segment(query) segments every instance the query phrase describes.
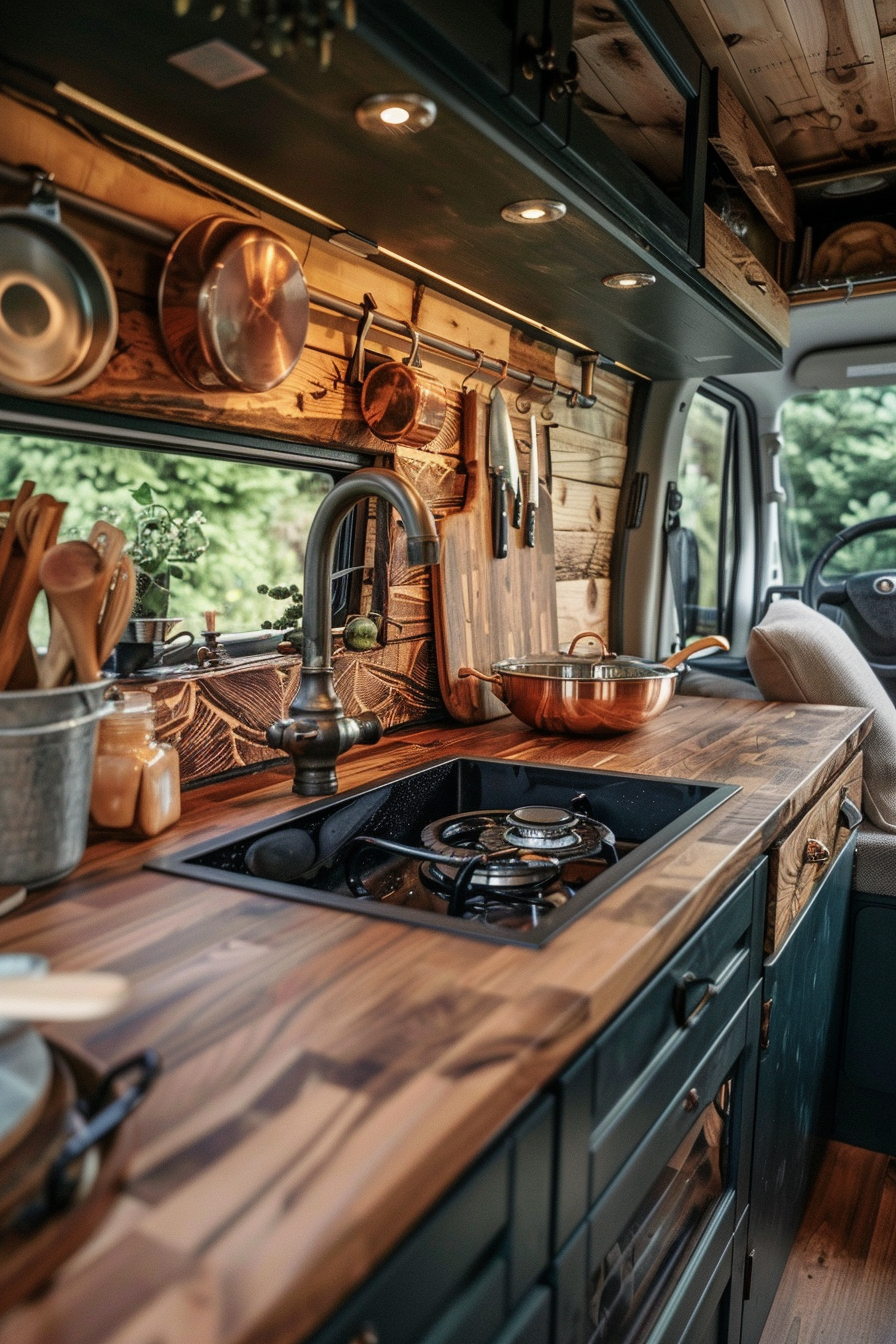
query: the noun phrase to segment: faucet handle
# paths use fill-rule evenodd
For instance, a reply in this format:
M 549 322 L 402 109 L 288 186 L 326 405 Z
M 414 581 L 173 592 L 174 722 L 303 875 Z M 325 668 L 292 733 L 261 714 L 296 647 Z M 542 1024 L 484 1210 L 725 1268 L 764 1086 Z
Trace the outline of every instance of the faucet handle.
M 289 750 L 289 743 L 304 740 L 314 740 L 318 735 L 318 728 L 312 721 L 305 719 L 294 720 L 289 718 L 285 718 L 277 721 L 266 730 L 266 740 L 269 746 L 275 749 Z

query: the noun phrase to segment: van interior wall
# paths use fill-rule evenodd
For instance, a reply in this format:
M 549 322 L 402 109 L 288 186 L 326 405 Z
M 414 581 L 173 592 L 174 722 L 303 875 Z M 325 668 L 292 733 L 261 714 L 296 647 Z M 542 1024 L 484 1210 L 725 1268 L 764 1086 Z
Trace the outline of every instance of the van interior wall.
M 63 220 L 93 246 L 108 269 L 117 293 L 121 320 L 115 351 L 101 376 L 68 401 L 85 409 L 273 438 L 277 441 L 354 449 L 412 480 L 439 518 L 464 506 L 466 478 L 459 439 L 461 386 L 467 367 L 429 354 L 425 366 L 442 380 L 449 392 L 449 413 L 443 431 L 426 449 L 393 448 L 372 436 L 361 416 L 358 389 L 345 383 L 356 332 L 354 322 L 314 308 L 306 348 L 296 368 L 280 386 L 263 395 L 194 390 L 178 378 L 168 361 L 158 327 L 155 298 L 166 252 L 74 209 L 63 208 Z M 573 356 L 441 293 L 355 257 L 287 221 L 149 170 L 15 99 L 0 94 L 0 160 L 11 165 L 36 164 L 54 173 L 59 184 L 178 232 L 205 215 L 218 214 L 268 226 L 290 243 L 303 264 L 309 285 L 356 303 L 372 292 L 379 311 L 548 378 L 579 384 Z M 602 370 L 594 377 L 598 401 L 592 410 L 571 409 L 561 397 L 552 400 L 550 424 L 558 610 L 561 642 L 585 628 L 607 634 L 612 543 L 625 460 L 632 385 Z M 248 671 L 183 676 L 155 684 L 160 734 L 180 747 L 184 783 L 257 765 L 274 756 L 264 743 L 265 726 L 283 714 L 298 681 L 298 661 L 286 657 Z M 371 708 L 391 727 L 438 718 L 446 712 L 439 693 L 429 572 L 407 567 L 402 531 L 393 520 L 390 538 L 376 549 L 387 563 L 389 615 L 394 622 L 383 645 L 361 654 L 340 648 L 334 658 L 338 688 L 349 713 Z M 514 404 L 519 385 L 506 384 L 517 438 L 528 444 L 529 420 Z M 362 610 L 369 602 L 374 543 L 371 519 Z M 385 344 L 372 337 L 368 348 L 401 359 L 408 346 Z M 0 205 L 23 205 L 21 190 L 2 186 Z M 53 490 L 51 461 L 38 488 Z M 489 376 L 475 384 L 485 396 L 493 380 Z M 550 246 L 535 229 L 532 246 Z
M 677 625 L 666 556 L 664 525 L 667 484 L 677 478 L 687 414 L 701 379 L 654 382 L 646 392 L 637 441 L 630 445 L 634 470 L 648 474 L 648 487 L 640 527 L 625 529 L 621 551 L 621 575 L 616 577 L 622 582 L 620 645 L 626 652 L 651 659 L 664 658 L 676 647 Z

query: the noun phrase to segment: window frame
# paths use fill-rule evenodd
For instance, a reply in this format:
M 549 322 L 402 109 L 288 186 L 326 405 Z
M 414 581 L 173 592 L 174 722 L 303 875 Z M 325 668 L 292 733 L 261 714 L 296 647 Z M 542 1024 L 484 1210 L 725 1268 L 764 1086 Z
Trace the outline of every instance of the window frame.
M 311 470 L 330 475 L 335 483 L 353 471 L 371 463 L 370 455 L 349 449 L 324 447 L 288 440 L 276 439 L 179 423 L 99 411 L 90 406 L 49 403 L 0 395 L 0 433 L 17 434 L 212 459 L 222 459 L 299 470 Z M 338 626 L 359 603 L 363 568 L 366 512 L 359 508 L 352 511 L 339 531 L 334 558 L 333 623 Z

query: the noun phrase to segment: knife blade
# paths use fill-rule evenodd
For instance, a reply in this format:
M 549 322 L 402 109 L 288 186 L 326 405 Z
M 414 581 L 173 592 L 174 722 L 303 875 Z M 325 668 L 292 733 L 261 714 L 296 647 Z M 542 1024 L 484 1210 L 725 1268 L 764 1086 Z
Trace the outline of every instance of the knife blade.
M 488 437 L 488 468 L 492 483 L 492 538 L 494 559 L 506 559 L 508 552 L 508 529 L 507 490 L 510 477 L 510 462 L 508 444 L 512 439 L 510 420 L 506 404 L 499 391 L 494 390 L 490 399 Z
M 530 421 L 530 451 L 528 493 L 524 541 L 526 546 L 534 548 L 535 544 L 535 535 L 536 515 L 539 504 L 539 471 L 538 456 L 537 423 L 536 416 L 532 415 Z
M 512 523 L 513 527 L 519 529 L 522 524 L 523 510 L 522 487 L 522 481 L 515 441 L 511 427 L 509 439 L 509 486 L 511 491 L 513 503 Z

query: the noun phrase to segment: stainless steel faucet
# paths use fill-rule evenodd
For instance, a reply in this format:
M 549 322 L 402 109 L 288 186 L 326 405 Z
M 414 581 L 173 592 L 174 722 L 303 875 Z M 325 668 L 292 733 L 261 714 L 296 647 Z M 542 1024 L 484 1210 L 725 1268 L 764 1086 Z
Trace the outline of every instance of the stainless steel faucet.
M 311 525 L 306 546 L 302 667 L 299 685 L 287 717 L 272 724 L 265 735 L 270 746 L 292 755 L 295 765 L 294 793 L 309 796 L 335 793 L 337 789 L 336 758 L 357 743 L 375 743 L 383 732 L 379 717 L 368 711 L 355 718 L 347 717 L 335 688 L 331 658 L 332 631 L 331 602 L 333 556 L 339 525 L 352 508 L 370 495 L 384 499 L 397 510 L 406 530 L 408 559 L 411 565 L 435 565 L 439 558 L 439 541 L 432 512 L 416 489 L 390 469 L 368 468 L 353 473 L 336 484 L 320 505 Z

